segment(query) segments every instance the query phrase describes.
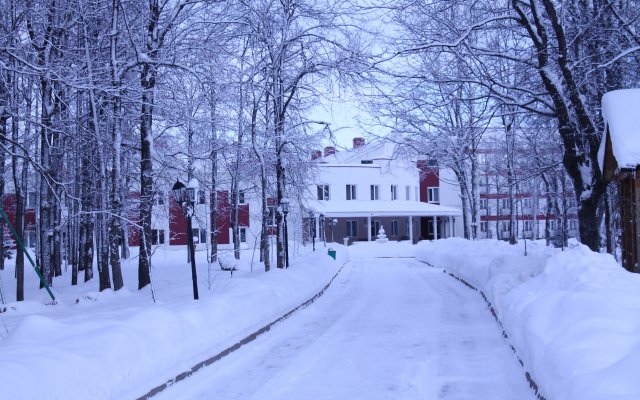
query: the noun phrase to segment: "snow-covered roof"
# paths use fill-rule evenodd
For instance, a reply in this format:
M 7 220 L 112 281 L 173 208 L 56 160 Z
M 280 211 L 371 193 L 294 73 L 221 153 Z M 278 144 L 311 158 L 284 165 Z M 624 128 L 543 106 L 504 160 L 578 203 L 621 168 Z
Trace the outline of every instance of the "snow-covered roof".
M 384 141 L 378 141 L 371 143 L 363 144 L 362 146 L 338 151 L 331 155 L 326 156 L 320 159 L 321 162 L 325 164 L 360 164 L 361 160 L 365 159 L 374 160 L 393 160 L 397 145 Z
M 313 210 L 317 213 L 322 213 L 328 216 L 343 217 L 350 216 L 357 217 L 376 216 L 380 217 L 389 216 L 458 216 L 462 215 L 462 211 L 456 208 L 443 206 L 435 204 L 415 201 L 386 201 L 378 200 L 368 201 L 364 200 L 338 201 L 331 200 L 329 201 L 311 201 L 306 207 Z
M 611 142 L 611 149 L 617 163 L 618 168 L 633 168 L 640 164 L 640 89 L 624 89 L 609 92 L 604 95 L 602 99 L 602 114 L 606 127 L 600 146 L 598 155 L 600 167 L 603 172 L 605 168 L 604 163 L 606 149 L 607 133 Z

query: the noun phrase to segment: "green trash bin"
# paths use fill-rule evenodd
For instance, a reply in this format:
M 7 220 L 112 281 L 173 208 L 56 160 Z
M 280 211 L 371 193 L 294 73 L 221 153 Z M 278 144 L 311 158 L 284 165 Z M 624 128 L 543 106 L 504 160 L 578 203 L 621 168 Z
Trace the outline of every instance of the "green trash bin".
M 328 250 L 328 255 L 334 259 L 335 261 L 336 257 L 336 252 L 337 251 L 329 249 L 331 250 Z

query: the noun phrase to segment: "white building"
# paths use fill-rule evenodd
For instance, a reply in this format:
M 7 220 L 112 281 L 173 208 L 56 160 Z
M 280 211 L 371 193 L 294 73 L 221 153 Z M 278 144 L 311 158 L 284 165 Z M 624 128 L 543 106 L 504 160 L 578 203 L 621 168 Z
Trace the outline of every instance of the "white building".
M 324 154 L 320 152 L 313 153 L 317 165 L 316 180 L 309 185 L 310 195 L 303 208 L 311 212 L 306 223 L 309 231 L 315 226 L 315 238 L 338 241 L 374 241 L 382 225 L 389 240 L 407 240 L 414 241 L 461 235 L 463 231 L 459 198 L 456 185 L 430 182 L 430 187 L 426 185 L 416 161 L 400 156 L 396 145 L 383 141 L 366 145 L 363 138 L 354 138 L 352 150 L 337 151 L 332 147 L 325 148 Z M 314 224 L 311 220 L 311 215 L 316 219 Z M 436 178 L 441 172 L 435 171 Z

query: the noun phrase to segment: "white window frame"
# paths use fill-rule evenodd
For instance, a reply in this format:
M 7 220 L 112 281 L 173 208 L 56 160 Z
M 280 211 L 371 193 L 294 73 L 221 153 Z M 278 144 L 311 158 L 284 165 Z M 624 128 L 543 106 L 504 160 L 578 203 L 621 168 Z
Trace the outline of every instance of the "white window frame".
M 428 203 L 440 203 L 439 198 L 439 187 L 429 187 L 428 190 Z
M 357 200 L 357 185 L 353 184 L 347 184 L 346 187 L 346 200 Z
M 370 185 L 370 190 L 371 200 L 379 200 L 379 185 Z
M 238 203 L 241 204 L 246 204 L 246 195 L 245 191 L 239 191 L 238 194 Z
M 33 191 L 28 191 L 30 192 L 27 192 L 26 204 L 26 208 L 36 208 L 37 196 L 37 192 Z
M 411 199 L 411 187 L 408 185 L 406 185 L 405 188 L 405 199 L 406 201 L 410 201 Z
M 398 200 L 398 185 L 391 185 L 391 200 L 394 201 L 394 200 Z
M 346 236 L 351 237 L 357 237 L 358 234 L 357 229 L 357 220 L 347 220 L 346 223 Z
M 399 228 L 398 220 L 392 220 L 391 223 L 391 235 L 397 236 L 399 235 L 399 231 L 398 226 Z
M 481 210 L 488 210 L 488 199 L 486 198 L 482 198 L 480 199 L 480 203 L 479 205 Z
M 151 231 L 151 236 L 150 240 L 152 245 L 161 245 L 165 243 L 165 233 L 164 229 L 160 229 L 152 228 Z M 155 231 L 155 236 L 154 234 Z
M 203 205 L 206 204 L 206 193 L 204 190 L 200 189 L 199 188 L 198 193 L 197 204 Z
M 481 221 L 480 224 L 480 232 L 484 233 L 488 232 L 488 221 Z
M 317 194 L 318 200 L 323 201 L 329 201 L 330 199 L 330 189 L 329 185 L 325 184 L 319 184 L 321 185 L 317 185 Z
M 524 220 L 523 223 L 523 231 L 528 232 L 532 232 L 533 230 L 533 222 L 530 220 Z
M 246 243 L 247 241 L 247 228 L 245 227 L 239 227 L 239 230 L 238 235 L 240 243 Z

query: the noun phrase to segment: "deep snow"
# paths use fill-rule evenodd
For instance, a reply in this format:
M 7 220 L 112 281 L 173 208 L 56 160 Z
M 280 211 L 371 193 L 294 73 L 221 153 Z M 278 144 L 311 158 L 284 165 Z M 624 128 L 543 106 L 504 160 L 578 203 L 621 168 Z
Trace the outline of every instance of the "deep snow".
M 480 288 L 488 297 L 518 353 L 548 400 L 623 400 L 640 398 L 640 385 L 635 369 L 640 363 L 640 276 L 627 273 L 608 255 L 594 253 L 580 245 L 563 252 L 528 242 L 529 256 L 524 256 L 522 243 L 514 247 L 502 242 L 449 239 L 411 245 L 407 243 L 359 243 L 348 248 L 335 244 L 339 260 L 333 261 L 320 243 L 314 254 L 307 247 L 301 257 L 292 258 L 292 268 L 264 273 L 257 262 L 250 271 L 251 253 L 246 253 L 235 275 L 215 269 L 208 273 L 204 252 L 197 253 L 201 301 L 192 301 L 190 269 L 183 249 L 159 249 L 154 256 L 153 281 L 157 301 L 154 305 L 149 289 L 136 291 L 136 258 L 124 264 L 125 283 L 130 290 L 97 292 L 97 279 L 71 288 L 68 273 L 53 287 L 59 303 L 51 306 L 45 291 L 35 289 L 38 281 L 32 271 L 27 272 L 27 302 L 5 304 L 0 315 L 0 399 L 64 398 L 69 399 L 135 398 L 239 340 L 317 293 L 351 256 L 352 261 L 322 298 L 241 350 L 197 374 L 204 377 L 219 365 L 245 372 L 216 387 L 219 392 L 237 393 L 239 383 L 248 397 L 261 398 L 278 394 L 300 398 L 304 385 L 313 388 L 319 398 L 330 398 L 338 392 L 358 398 L 352 383 L 365 383 L 367 398 L 510 398 L 519 399 L 532 394 L 528 391 L 520 392 L 523 372 L 503 340 L 480 295 L 438 271 L 443 267 Z M 14 297 L 12 264 L 0 274 L 6 297 Z M 183 394 L 197 396 L 208 392 L 192 378 L 193 390 Z M 402 258 L 414 255 L 438 268 Z M 275 364 L 270 375 L 265 368 L 272 360 Z
M 629 273 L 618 265 L 611 255 L 594 253 L 581 244 L 564 251 L 546 247 L 539 243 L 528 242 L 528 256 L 524 256 L 523 242 L 514 247 L 499 241 L 484 240 L 472 242 L 461 239 L 448 239 L 436 242 L 419 244 L 417 258 L 450 271 L 483 290 L 493 305 L 513 345 L 545 395 L 550 400 L 623 400 L 640 399 L 640 381 L 637 377 L 637 369 L 640 364 L 640 276 Z

